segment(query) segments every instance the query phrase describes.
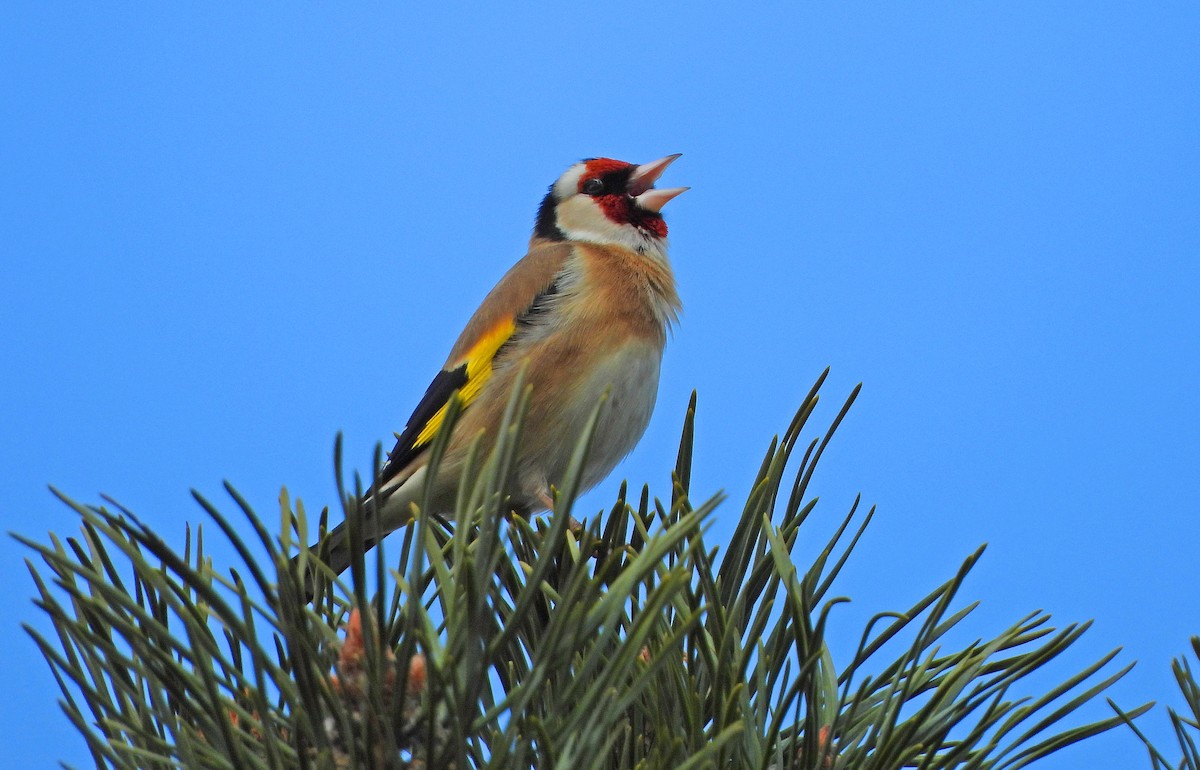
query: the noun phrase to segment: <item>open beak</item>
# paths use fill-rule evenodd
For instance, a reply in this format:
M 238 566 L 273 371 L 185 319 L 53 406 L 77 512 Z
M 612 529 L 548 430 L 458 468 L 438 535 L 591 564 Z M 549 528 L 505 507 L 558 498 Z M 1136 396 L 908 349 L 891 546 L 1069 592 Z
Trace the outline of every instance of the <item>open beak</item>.
M 682 155 L 677 153 L 646 164 L 638 165 L 631 175 L 627 184 L 627 191 L 633 198 L 640 208 L 657 212 L 669 201 L 690 188 L 686 187 L 653 189 L 654 184 L 668 166 Z

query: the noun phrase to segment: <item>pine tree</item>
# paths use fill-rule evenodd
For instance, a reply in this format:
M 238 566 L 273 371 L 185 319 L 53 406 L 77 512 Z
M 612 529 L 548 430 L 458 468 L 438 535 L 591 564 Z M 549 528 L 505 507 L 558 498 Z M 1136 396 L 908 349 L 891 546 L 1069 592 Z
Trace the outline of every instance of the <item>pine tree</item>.
M 425 515 L 367 557 L 357 553 L 348 582 L 332 580 L 306 545 L 326 529 L 327 512 L 314 522 L 283 493 L 278 535 L 232 488 L 227 488 L 244 521 L 237 523 L 198 494 L 196 499 L 242 559 L 238 567 L 213 565 L 200 527 L 176 550 L 120 505 L 86 506 L 62 497 L 82 518 L 82 535 L 46 545 L 24 538 L 45 566 L 29 565 L 57 638 L 32 633 L 59 681 L 64 711 L 84 736 L 98 768 L 379 768 L 649 770 L 852 768 L 1018 768 L 1145 713 L 1151 703 L 1094 723 L 1072 724 L 1073 714 L 1127 672 L 1109 669 L 1116 650 L 1040 694 L 1029 692 L 1029 676 L 1068 651 L 1089 624 L 1054 627 L 1041 611 L 1018 619 L 1000 634 L 953 649 L 947 634 L 968 627 L 974 605 L 959 600 L 961 586 L 984 549 L 969 555 L 955 575 L 901 612 L 879 612 L 864 628 L 857 649 L 830 649 L 824 632 L 842 598 L 830 592 L 873 514 L 854 504 L 813 562 L 800 568 L 792 556 L 801 532 L 812 540 L 810 479 L 857 389 L 822 436 L 801 442 L 825 375 L 821 376 L 781 438 L 771 443 L 731 539 L 718 545 L 704 539 L 719 498 L 694 503 L 690 497 L 693 395 L 667 500 L 622 492 L 607 514 L 571 527 L 578 472 L 558 491 L 554 513 L 527 521 L 506 510 L 504 494 L 524 402 L 510 404 L 511 419 L 493 447 L 480 447 L 464 477 L 453 525 Z M 346 519 L 361 529 L 360 482 L 353 494 L 340 487 Z M 581 468 L 588 447 L 586 435 L 574 447 L 573 468 Z M 315 601 L 303 601 L 317 574 Z

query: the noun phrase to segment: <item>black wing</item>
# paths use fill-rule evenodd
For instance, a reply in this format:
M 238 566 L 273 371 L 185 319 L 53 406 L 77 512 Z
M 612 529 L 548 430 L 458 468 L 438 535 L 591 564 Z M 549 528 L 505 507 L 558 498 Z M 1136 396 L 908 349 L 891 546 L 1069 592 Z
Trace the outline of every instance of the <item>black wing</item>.
M 380 471 L 378 485 L 384 486 L 404 469 L 426 449 L 428 442 L 418 442 L 418 438 L 432 419 L 448 402 L 453 393 L 467 383 L 467 365 L 463 364 L 455 369 L 440 371 L 433 380 L 410 417 L 403 432 L 398 436 L 398 440 Z

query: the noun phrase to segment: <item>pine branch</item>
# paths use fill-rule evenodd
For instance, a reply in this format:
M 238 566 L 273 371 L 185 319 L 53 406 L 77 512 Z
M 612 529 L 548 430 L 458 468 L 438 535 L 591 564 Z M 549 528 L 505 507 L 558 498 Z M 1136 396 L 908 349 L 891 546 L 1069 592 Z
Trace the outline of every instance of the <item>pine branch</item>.
M 948 650 L 946 640 L 968 623 L 972 607 L 957 598 L 982 549 L 968 557 L 956 575 L 902 612 L 879 613 L 868 625 L 856 650 L 830 650 L 824 631 L 841 598 L 829 593 L 874 513 L 853 506 L 810 565 L 798 568 L 792 552 L 817 503 L 806 493 L 815 468 L 858 389 L 821 437 L 801 444 L 824 374 L 780 440 L 772 442 L 729 542 L 714 548 L 704 538 L 719 497 L 693 505 L 690 488 L 695 395 L 689 405 L 668 503 L 622 490 L 613 507 L 577 530 L 567 527 L 590 437 L 581 437 L 552 516 L 528 521 L 507 511 L 503 489 L 519 442 L 519 401 L 494 447 L 480 447 L 465 471 L 454 526 L 421 513 L 409 528 L 367 557 L 357 553 L 348 584 L 322 573 L 308 533 L 325 533 L 327 512 L 314 521 L 283 492 L 277 536 L 232 488 L 226 488 L 242 516 L 237 525 L 204 498 L 196 498 L 241 561 L 219 570 L 210 562 L 199 527 L 178 552 L 119 505 L 84 506 L 59 495 L 82 518 L 82 535 L 46 545 L 18 536 L 42 561 L 31 567 L 40 606 L 53 620 L 54 639 L 28 629 L 60 683 L 63 710 L 84 736 L 98 768 L 578 768 L 602 770 L 641 768 L 1017 768 L 1136 717 L 1149 705 L 1081 726 L 1070 718 L 1129 669 L 1110 670 L 1111 653 L 1041 695 L 1021 691 L 1028 676 L 1066 653 L 1088 624 L 1053 629 L 1043 612 L 1020 619 L 995 637 Z M 347 494 L 338 470 L 345 515 L 356 530 L 364 521 L 357 494 Z M 801 445 L 798 469 L 787 474 Z
M 1190 663 L 1185 656 L 1172 660 L 1172 670 L 1189 714 L 1181 713 L 1173 708 L 1168 708 L 1168 715 L 1174 735 L 1180 750 L 1180 759 L 1176 762 L 1169 761 L 1162 752 L 1132 721 L 1138 712 L 1125 712 L 1109 698 L 1109 704 L 1126 725 L 1130 727 L 1147 748 L 1153 770 L 1200 770 L 1200 687 Z M 1192 654 L 1200 660 L 1200 636 L 1192 636 L 1191 641 Z

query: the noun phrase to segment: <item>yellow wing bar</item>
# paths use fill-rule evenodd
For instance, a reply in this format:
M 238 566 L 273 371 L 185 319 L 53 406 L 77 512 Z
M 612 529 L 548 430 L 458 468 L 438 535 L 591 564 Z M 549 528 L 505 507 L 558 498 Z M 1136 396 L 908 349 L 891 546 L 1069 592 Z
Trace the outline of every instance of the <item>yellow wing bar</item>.
M 468 407 L 479 395 L 493 371 L 492 364 L 497 351 L 510 339 L 516 328 L 514 319 L 505 319 L 481 336 L 460 361 L 455 362 L 451 370 L 466 365 L 466 381 L 458 391 L 463 407 Z M 414 446 L 419 447 L 431 441 L 444 421 L 448 404 L 444 404 L 425 424 L 414 442 Z

